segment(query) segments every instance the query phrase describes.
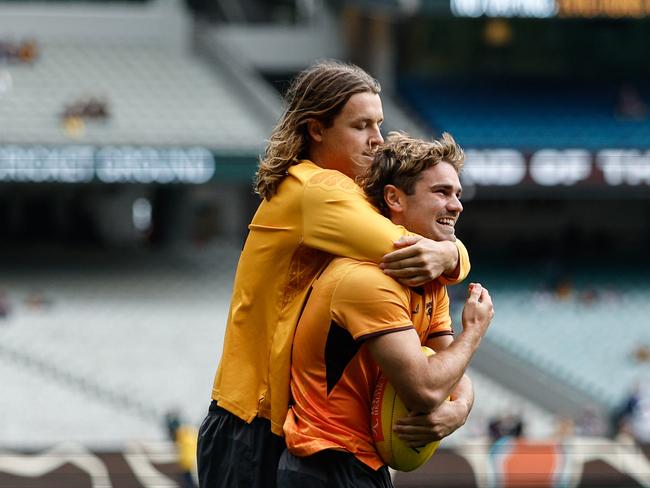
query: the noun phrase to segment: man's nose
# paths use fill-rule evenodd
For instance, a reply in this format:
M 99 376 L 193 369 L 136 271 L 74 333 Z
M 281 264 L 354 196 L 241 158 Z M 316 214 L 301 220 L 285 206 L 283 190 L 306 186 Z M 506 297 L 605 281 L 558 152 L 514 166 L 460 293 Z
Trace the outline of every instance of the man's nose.
M 383 144 L 384 140 L 380 130 L 378 126 L 373 132 L 373 133 L 370 138 L 369 143 L 370 147 L 372 148 L 381 144 Z
M 463 211 L 463 206 L 459 198 L 455 195 L 453 195 L 449 202 L 448 207 L 451 210 L 455 211 L 459 213 Z

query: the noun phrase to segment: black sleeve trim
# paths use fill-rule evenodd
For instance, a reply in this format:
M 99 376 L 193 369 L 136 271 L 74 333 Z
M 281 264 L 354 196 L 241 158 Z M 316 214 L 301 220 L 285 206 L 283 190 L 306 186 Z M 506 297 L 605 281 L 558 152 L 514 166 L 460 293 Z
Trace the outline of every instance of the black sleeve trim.
M 441 331 L 432 333 L 428 335 L 427 340 L 428 340 L 439 337 L 449 335 L 454 335 L 454 331 L 452 330 L 444 330 L 446 331 Z
M 412 329 L 414 329 L 414 325 L 406 326 L 388 329 L 371 333 L 360 336 L 356 339 L 358 342 L 362 342 L 368 339 L 391 333 Z

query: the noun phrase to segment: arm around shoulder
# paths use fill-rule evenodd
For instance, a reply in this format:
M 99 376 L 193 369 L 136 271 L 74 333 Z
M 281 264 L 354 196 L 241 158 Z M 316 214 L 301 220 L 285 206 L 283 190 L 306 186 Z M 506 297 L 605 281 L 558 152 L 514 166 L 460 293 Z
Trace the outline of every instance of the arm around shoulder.
M 303 216 L 303 237 L 305 245 L 339 256 L 377 263 L 381 262 L 383 255 L 391 251 L 394 242 L 408 233 L 403 227 L 394 224 L 375 209 L 366 199 L 361 189 L 345 176 L 335 171 L 327 171 L 314 177 L 305 183 L 302 206 Z
M 448 285 L 457 284 L 463 281 L 469 274 L 471 267 L 468 251 L 462 242 L 458 239 L 454 242 L 457 259 L 445 272 L 440 278 L 439 281 L 443 284 Z

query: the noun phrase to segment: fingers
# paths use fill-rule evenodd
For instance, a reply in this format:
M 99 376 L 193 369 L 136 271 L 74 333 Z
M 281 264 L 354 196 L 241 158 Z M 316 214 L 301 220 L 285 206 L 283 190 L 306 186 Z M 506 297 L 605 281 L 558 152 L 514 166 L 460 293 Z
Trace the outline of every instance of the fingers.
M 412 411 L 408 416 L 397 419 L 396 418 L 394 427 L 404 427 L 406 431 L 409 428 L 415 428 L 420 429 L 423 427 L 431 428 L 432 423 L 427 414 L 413 413 Z
M 436 434 L 433 434 L 434 428 L 430 425 L 415 425 L 411 424 L 407 425 L 401 425 L 396 423 L 393 427 L 393 432 L 401 436 L 413 438 L 419 436 L 421 437 L 426 435 L 430 437 Z
M 492 305 L 491 297 L 488 290 L 479 283 L 471 283 L 468 288 L 468 297 L 467 301 L 479 302 L 487 304 Z
M 385 261 L 379 264 L 381 269 L 386 270 L 399 270 L 407 268 L 419 268 L 423 267 L 425 263 L 420 256 L 406 256 L 398 260 L 392 260 L 392 255 L 389 261 Z
M 382 264 L 394 263 L 395 262 L 411 258 L 417 258 L 420 254 L 418 248 L 413 246 L 414 245 L 410 245 L 404 248 L 393 251 L 383 256 L 382 260 Z
M 468 296 L 466 304 L 463 310 L 463 326 L 468 325 L 472 323 L 472 321 L 478 320 L 486 326 L 488 325 L 494 316 L 494 310 L 492 300 L 488 290 L 479 283 L 470 283 L 468 290 Z
M 388 268 L 380 266 L 383 270 L 385 274 L 396 279 L 405 278 L 410 278 L 415 276 L 419 274 L 423 274 L 421 269 L 419 267 L 411 265 L 412 266 L 408 266 L 397 268 L 398 267 Z
M 482 303 L 489 304 L 491 307 L 492 303 L 491 296 L 490 297 L 489 291 L 485 288 L 483 288 L 479 299 Z
M 422 447 L 433 441 L 442 439 L 442 437 L 437 436 L 429 434 L 427 435 L 419 435 L 397 434 L 396 432 L 397 437 L 405 443 L 409 447 L 415 448 Z
M 408 416 L 396 419 L 393 428 L 393 432 L 403 441 L 411 447 L 417 447 L 425 445 L 433 441 L 439 440 L 445 437 L 456 429 L 449 429 L 449 419 L 444 415 L 437 415 L 431 412 L 427 414 L 414 412 L 411 412 Z M 440 408 L 436 411 L 440 412 Z
M 468 296 L 467 301 L 470 302 L 478 302 L 484 289 L 480 283 L 470 283 L 470 284 L 468 288 Z
M 429 426 L 395 425 L 393 431 L 401 440 L 411 447 L 419 447 L 427 444 L 433 441 L 443 439 L 444 434 L 433 429 Z
M 394 246 L 399 249 L 409 246 L 410 246 L 416 243 L 423 238 L 420 236 L 414 236 L 408 235 L 410 236 L 404 236 L 394 242 Z

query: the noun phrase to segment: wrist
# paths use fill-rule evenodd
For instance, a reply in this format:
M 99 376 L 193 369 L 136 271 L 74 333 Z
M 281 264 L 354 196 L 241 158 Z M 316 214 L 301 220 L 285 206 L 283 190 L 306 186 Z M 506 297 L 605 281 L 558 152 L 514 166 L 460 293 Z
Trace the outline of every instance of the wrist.
M 479 330 L 481 329 L 480 324 L 463 322 L 463 331 L 459 335 L 457 340 L 464 343 L 474 352 L 480 343 L 483 336 L 483 333 Z
M 459 258 L 460 260 L 458 247 L 454 241 L 442 241 L 446 245 L 447 259 L 447 264 L 445 267 L 444 274 L 449 277 L 454 277 L 458 275 L 459 267 Z
M 458 402 L 459 404 L 462 424 L 464 424 L 466 421 L 468 417 L 471 410 L 472 405 L 470 403 L 467 399 L 459 398 L 455 400 L 453 400 Z

